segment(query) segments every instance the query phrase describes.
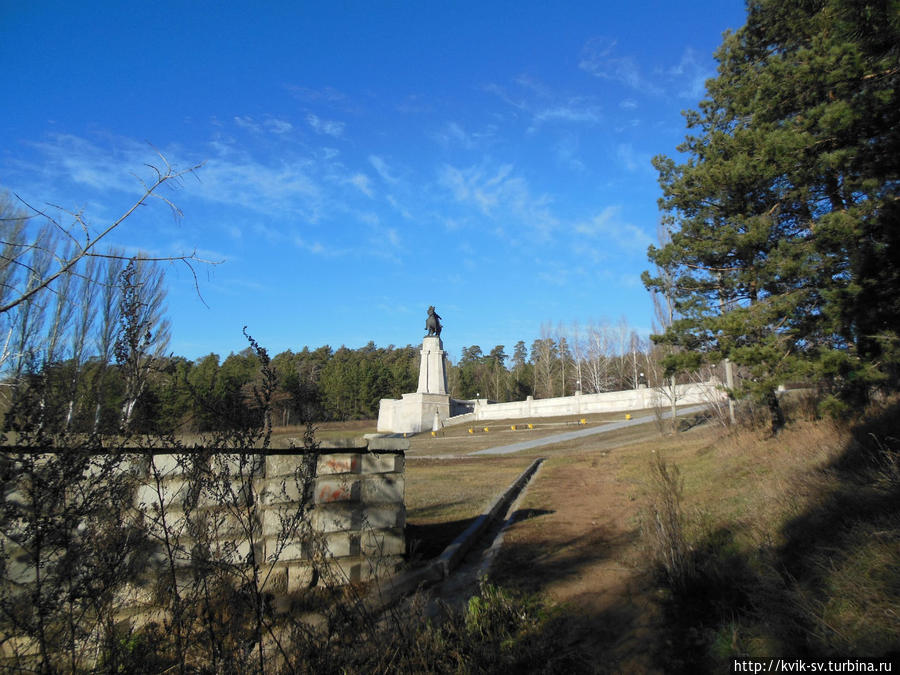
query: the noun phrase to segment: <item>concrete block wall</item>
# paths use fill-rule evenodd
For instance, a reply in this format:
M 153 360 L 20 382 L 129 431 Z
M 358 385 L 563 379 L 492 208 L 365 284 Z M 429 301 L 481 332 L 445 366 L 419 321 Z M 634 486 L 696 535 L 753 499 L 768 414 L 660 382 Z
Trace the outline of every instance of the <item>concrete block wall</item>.
M 405 551 L 405 452 L 410 442 L 400 438 L 376 438 L 371 440 L 355 439 L 320 448 L 311 485 L 312 502 L 308 517 L 293 537 L 286 540 L 280 535 L 284 516 L 296 511 L 301 488 L 294 476 L 306 458 L 295 451 L 274 450 L 265 455 L 252 455 L 243 469 L 257 495 L 256 508 L 251 522 L 256 558 L 274 564 L 270 580 L 272 592 L 287 592 L 309 585 L 326 574 L 337 583 L 359 582 L 393 575 L 401 565 Z M 135 505 L 148 516 L 145 522 L 159 521 L 158 490 L 166 497 L 165 517 L 170 526 L 183 527 L 183 505 L 191 487 L 174 455 L 158 454 L 153 461 L 162 480 L 159 487 L 148 465 L 142 470 L 143 479 L 135 494 Z M 217 522 L 213 545 L 236 546 L 235 560 L 250 553 L 246 522 L 242 524 L 219 505 L 211 494 L 200 496 L 197 512 Z M 184 536 L 181 543 L 187 551 L 192 543 Z M 185 555 L 184 567 L 190 566 Z

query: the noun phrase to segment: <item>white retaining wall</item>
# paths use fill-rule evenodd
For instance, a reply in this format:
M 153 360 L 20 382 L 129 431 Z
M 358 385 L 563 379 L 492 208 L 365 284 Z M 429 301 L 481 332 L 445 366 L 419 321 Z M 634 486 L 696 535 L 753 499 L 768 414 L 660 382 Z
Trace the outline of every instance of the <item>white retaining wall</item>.
M 444 424 L 450 425 L 478 421 L 578 415 L 648 409 L 659 407 L 667 408 L 671 406 L 671 400 L 667 394 L 672 389 L 639 389 L 591 394 L 577 394 L 573 396 L 544 399 L 534 399 L 530 397 L 524 401 L 501 403 L 491 403 L 483 399 L 477 399 L 474 412 L 449 418 Z M 675 385 L 676 405 L 705 403 L 723 399 L 725 395 L 718 382 Z

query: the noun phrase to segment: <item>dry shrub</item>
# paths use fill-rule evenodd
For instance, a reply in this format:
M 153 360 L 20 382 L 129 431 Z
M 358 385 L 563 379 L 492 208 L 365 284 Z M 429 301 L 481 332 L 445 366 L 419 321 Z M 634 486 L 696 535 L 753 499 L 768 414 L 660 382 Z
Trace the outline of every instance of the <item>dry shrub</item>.
M 659 452 L 654 451 L 653 458 L 650 463 L 650 487 L 648 513 L 642 527 L 644 536 L 650 547 L 650 558 L 662 573 L 667 583 L 674 588 L 683 588 L 693 573 L 692 559 L 686 532 L 686 521 L 682 506 L 684 483 L 677 465 L 667 463 Z
M 896 402 L 870 411 L 866 421 L 852 425 L 840 421 L 807 419 L 798 414 L 788 429 L 774 438 L 751 427 L 734 428 L 697 452 L 679 454 L 680 471 L 657 455 L 651 464 L 649 504 L 642 529 L 650 563 L 660 574 L 665 592 L 660 597 L 666 617 L 666 648 L 656 655 L 666 671 L 715 670 L 725 666 L 733 655 L 821 656 L 854 654 L 877 657 L 900 650 L 900 497 L 900 458 L 895 421 L 900 410 Z M 684 505 L 701 510 L 706 519 L 698 520 Z M 685 496 L 683 476 L 690 489 Z

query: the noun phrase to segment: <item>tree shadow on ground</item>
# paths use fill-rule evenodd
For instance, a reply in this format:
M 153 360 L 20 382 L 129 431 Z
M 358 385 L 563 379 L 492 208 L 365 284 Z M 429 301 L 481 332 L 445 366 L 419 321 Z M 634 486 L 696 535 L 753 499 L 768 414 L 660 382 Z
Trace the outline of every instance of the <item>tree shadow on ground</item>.
M 727 666 L 733 656 L 774 656 L 788 658 L 899 658 L 900 650 L 900 544 L 900 463 L 896 430 L 900 406 L 893 405 L 873 420 L 858 426 L 838 458 L 809 477 L 809 484 L 794 487 L 806 492 L 804 509 L 782 527 L 782 545 L 744 550 L 735 545 L 735 531 L 725 528 L 709 533 L 692 546 L 684 577 L 659 581 L 666 588 L 664 601 L 665 633 L 657 647 L 656 662 L 668 672 L 710 671 Z
M 900 405 L 892 405 L 865 424 L 858 425 L 834 462 L 806 475 L 785 498 L 797 505 L 798 513 L 781 527 L 780 536 L 748 548 L 747 524 L 740 521 L 708 531 L 691 543 L 683 578 L 672 580 L 645 559 L 618 579 L 619 588 L 584 600 L 576 595 L 554 620 L 554 639 L 560 635 L 560 649 L 591 655 L 593 672 L 645 672 L 688 673 L 728 671 L 734 657 L 753 656 L 814 659 L 900 658 L 900 529 L 900 443 L 896 420 L 900 418 Z M 633 552 L 640 532 L 596 529 L 576 537 L 555 540 L 552 534 L 529 543 L 506 541 L 491 574 L 492 582 L 536 594 L 557 583 L 576 582 L 581 575 L 593 573 L 597 563 Z
M 464 519 L 426 524 L 417 524 L 407 523 L 405 530 L 407 546 L 407 557 L 410 562 L 433 559 L 438 556 L 460 535 L 475 521 L 476 517 Z M 511 514 L 510 521 L 517 522 L 553 513 L 553 511 L 538 509 L 520 509 Z M 496 535 L 497 525 L 481 537 L 485 538 Z M 491 542 L 480 541 L 475 545 L 487 544 Z
M 554 612 L 551 623 L 561 653 L 576 653 L 588 672 L 644 672 L 653 666 L 646 656 L 643 643 L 649 633 L 648 620 L 653 621 L 644 604 L 645 594 L 637 587 L 646 586 L 650 578 L 636 569 L 629 569 L 614 581 L 606 593 L 598 594 L 587 586 L 581 591 L 577 590 L 578 580 L 597 571 L 597 566 L 605 561 L 618 561 L 633 549 L 639 533 L 635 530 L 624 532 L 607 527 L 597 526 L 584 535 L 547 541 L 505 541 L 490 574 L 492 582 L 528 594 L 539 593 L 552 584 L 575 584 L 569 600 Z M 522 516 L 542 515 L 550 511 L 531 509 L 522 511 Z M 540 664 L 535 664 L 535 672 L 541 672 Z
M 475 517 L 428 524 L 417 524 L 407 523 L 405 529 L 407 557 L 411 563 L 436 558 L 451 543 L 475 521 Z

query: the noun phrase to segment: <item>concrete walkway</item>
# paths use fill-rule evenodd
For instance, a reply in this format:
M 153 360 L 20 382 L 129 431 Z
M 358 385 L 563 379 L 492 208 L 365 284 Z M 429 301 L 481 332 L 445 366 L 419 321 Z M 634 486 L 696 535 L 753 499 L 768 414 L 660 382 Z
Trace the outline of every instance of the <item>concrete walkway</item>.
M 644 424 L 655 420 L 655 414 L 652 414 L 605 424 L 595 427 L 553 435 L 503 446 L 494 447 L 468 453 L 468 455 L 501 455 L 514 453 L 543 446 L 549 445 L 612 431 L 632 426 Z M 705 403 L 677 409 L 677 415 L 688 414 L 701 411 L 708 407 Z M 662 414 L 663 419 L 672 418 L 670 409 Z

